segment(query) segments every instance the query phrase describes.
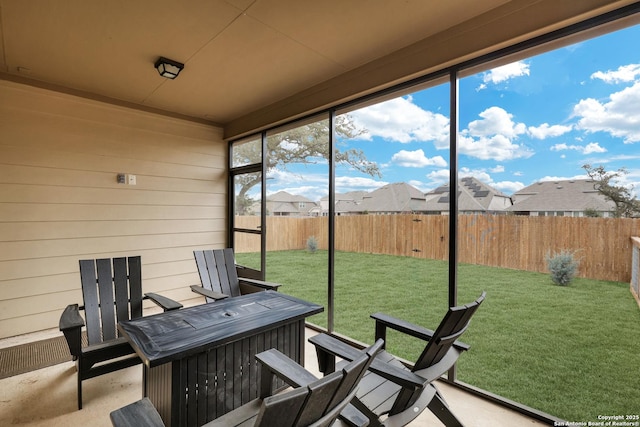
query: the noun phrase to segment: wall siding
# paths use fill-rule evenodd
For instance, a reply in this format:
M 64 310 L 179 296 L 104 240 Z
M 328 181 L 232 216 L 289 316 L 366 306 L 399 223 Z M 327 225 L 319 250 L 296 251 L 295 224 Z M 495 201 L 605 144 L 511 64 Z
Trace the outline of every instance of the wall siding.
M 67 303 L 82 303 L 78 266 L 78 259 L 88 258 L 141 255 L 143 263 L 143 291 L 154 292 L 185 302 L 194 298 L 188 286 L 199 282 L 192 252 L 196 248 L 225 246 L 226 235 L 227 144 L 221 139 L 223 129 L 0 80 L 0 338 L 56 327 L 61 313 Z M 136 174 L 136 186 L 117 184 L 117 173 Z

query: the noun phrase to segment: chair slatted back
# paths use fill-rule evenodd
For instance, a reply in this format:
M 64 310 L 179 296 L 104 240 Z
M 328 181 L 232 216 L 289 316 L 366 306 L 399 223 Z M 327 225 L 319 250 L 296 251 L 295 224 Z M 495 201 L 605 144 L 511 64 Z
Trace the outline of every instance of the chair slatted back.
M 318 426 L 329 425 L 335 420 L 341 411 L 352 399 L 351 395 L 356 392 L 357 386 L 369 367 L 375 357 L 384 345 L 384 340 L 377 340 L 374 344 L 364 350 L 361 355 L 343 367 L 342 371 L 337 371 L 324 378 L 329 378 L 333 375 L 340 376 L 340 381 L 339 386 L 330 394 L 323 390 L 322 393 L 312 392 L 309 400 L 298 420 L 297 426 L 319 425 Z M 328 396 L 319 397 L 317 402 L 310 399 L 315 395 L 320 395 L 325 394 Z M 310 391 L 313 385 L 309 385 Z M 335 410 L 340 406 L 341 410 Z M 323 403 L 326 400 L 328 404 Z
M 323 427 L 331 425 L 346 406 L 354 398 L 357 386 L 369 367 L 375 356 L 383 348 L 384 340 L 378 340 L 373 345 L 369 347 L 358 357 L 349 363 L 341 370 L 332 373 L 307 385 L 282 394 L 265 398 L 255 423 L 255 427 L 269 427 L 273 426 L 286 427 L 302 427 L 306 426 Z M 282 397 L 291 394 L 290 398 Z
M 343 372 L 338 371 L 324 377 L 308 386 L 309 393 L 307 400 L 296 418 L 295 423 L 291 426 L 306 426 L 318 420 L 326 413 L 327 409 L 330 409 L 330 405 L 334 400 L 335 395 L 342 386 L 344 376 Z
M 79 260 L 84 304 L 85 318 L 89 346 L 117 338 L 117 321 L 142 317 L 141 261 L 139 257 L 89 260 Z
M 307 387 L 301 387 L 288 392 L 265 398 L 254 424 L 255 427 L 262 426 L 275 426 L 290 427 L 294 426 L 298 414 L 306 402 L 309 391 Z
M 233 297 L 240 296 L 239 278 L 237 274 L 233 249 L 229 248 L 224 249 L 208 250 L 200 250 L 194 251 L 194 255 L 203 288 Z M 206 302 L 212 302 L 208 297 Z
M 337 405 L 332 408 L 327 412 L 318 420 L 308 425 L 308 427 L 328 427 L 334 424 L 334 422 L 345 408 L 356 396 L 357 388 L 354 388 L 347 396 L 344 400 L 343 400 Z M 299 426 L 303 426 L 302 424 Z
M 365 353 L 347 365 L 342 369 L 343 377 L 343 381 L 341 385 L 341 389 L 336 392 L 330 404 L 331 408 L 346 398 L 347 395 L 356 387 L 360 380 L 364 375 L 370 363 L 367 363 L 375 357 Z
M 484 292 L 477 300 L 467 305 L 455 307 L 451 307 L 446 314 L 427 345 L 418 359 L 414 366 L 413 371 L 424 369 L 434 365 L 442 360 L 446 356 L 454 342 L 462 335 L 469 325 L 472 316 L 485 298 Z

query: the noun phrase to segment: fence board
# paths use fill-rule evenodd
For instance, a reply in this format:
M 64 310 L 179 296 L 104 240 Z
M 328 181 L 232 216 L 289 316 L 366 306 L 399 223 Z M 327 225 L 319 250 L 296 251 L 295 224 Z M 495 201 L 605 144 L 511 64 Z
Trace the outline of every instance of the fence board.
M 461 215 L 458 219 L 458 258 L 460 262 L 538 272 L 547 272 L 545 256 L 563 250 L 574 251 L 580 260 L 579 277 L 626 282 L 631 281 L 632 259 L 632 236 L 640 236 L 640 219 L 505 216 Z M 337 251 L 387 254 L 441 260 L 448 260 L 448 217 L 435 215 L 364 215 L 360 216 L 340 216 L 335 219 L 335 246 Z M 311 236 L 317 237 L 319 249 L 327 249 L 328 219 L 324 217 L 311 218 L 267 217 L 267 247 L 268 251 L 305 249 L 307 239 Z M 254 228 L 260 223 L 257 217 L 236 217 L 236 226 Z M 256 240 L 236 243 L 236 247 L 246 251 L 257 251 Z

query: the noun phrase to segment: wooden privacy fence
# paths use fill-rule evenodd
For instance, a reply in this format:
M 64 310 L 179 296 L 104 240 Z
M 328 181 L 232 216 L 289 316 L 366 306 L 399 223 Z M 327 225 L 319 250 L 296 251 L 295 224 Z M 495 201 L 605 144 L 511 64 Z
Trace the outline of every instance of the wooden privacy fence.
M 631 275 L 631 291 L 640 307 L 640 237 L 634 236 L 631 238 L 633 247 L 632 252 Z
M 458 220 L 458 258 L 461 263 L 475 264 L 539 272 L 547 272 L 545 256 L 563 250 L 572 251 L 580 261 L 579 277 L 625 282 L 630 283 L 632 267 L 632 236 L 640 236 L 640 219 L 545 217 L 471 215 L 459 215 Z M 436 215 L 401 215 L 388 215 L 338 216 L 335 220 L 335 249 L 341 251 L 385 254 L 441 260 L 448 260 L 449 217 Z M 309 218 L 267 217 L 267 251 L 305 249 L 307 240 L 311 235 L 316 238 L 320 249 L 327 249 L 328 221 L 326 217 Z M 243 241 L 237 234 L 236 250 L 240 252 L 258 251 L 257 239 Z M 257 217 L 236 217 L 236 227 L 254 228 L 260 223 Z

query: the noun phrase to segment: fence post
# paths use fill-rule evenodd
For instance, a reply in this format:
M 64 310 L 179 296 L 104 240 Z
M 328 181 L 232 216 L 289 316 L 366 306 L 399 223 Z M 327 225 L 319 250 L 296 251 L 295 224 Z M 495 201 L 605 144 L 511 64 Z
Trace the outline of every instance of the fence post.
M 640 241 L 640 237 L 631 237 L 632 243 L 632 258 L 631 281 L 630 286 L 632 294 L 633 294 L 639 306 L 640 306 Z

